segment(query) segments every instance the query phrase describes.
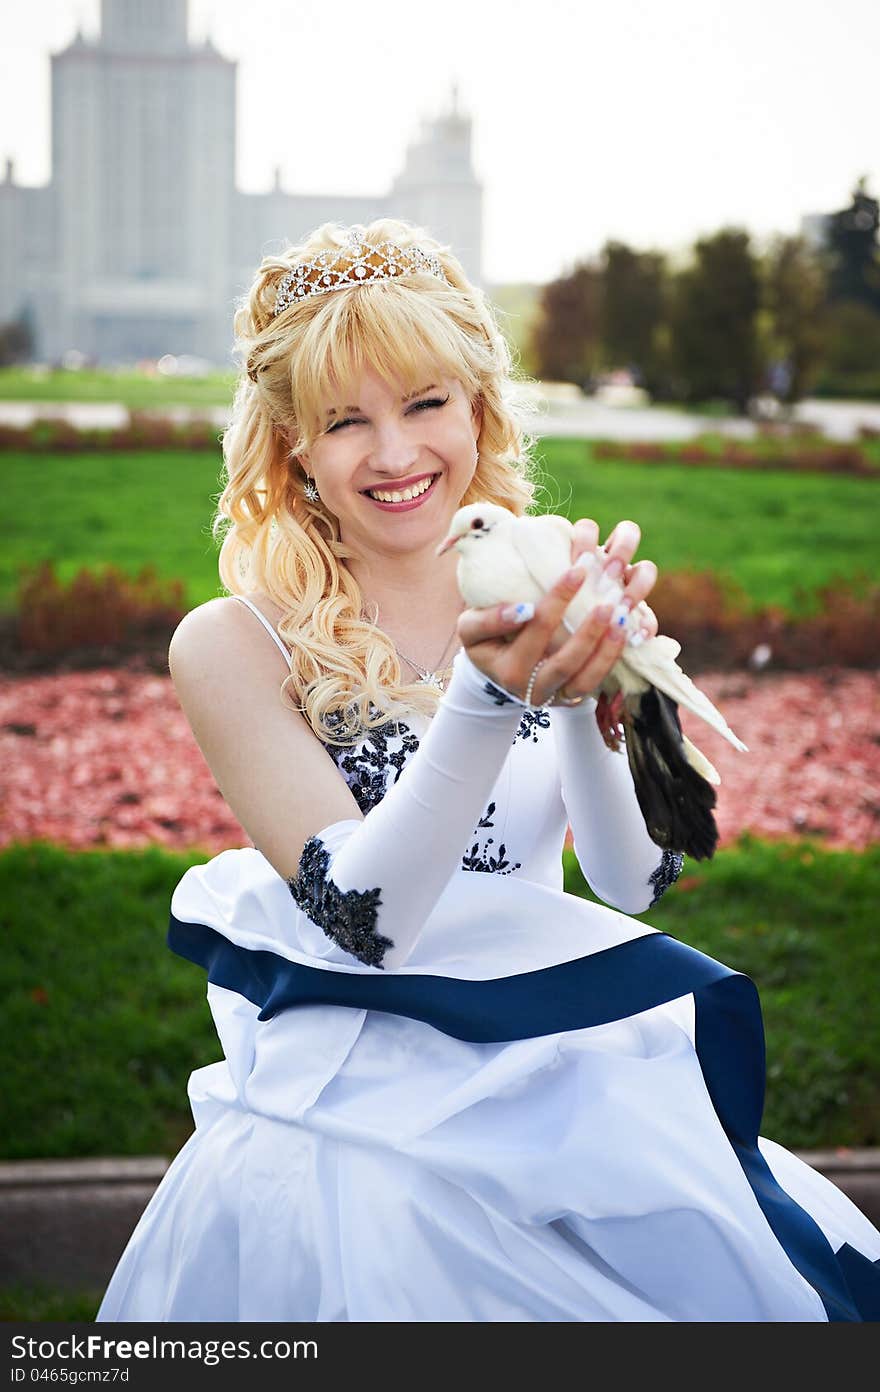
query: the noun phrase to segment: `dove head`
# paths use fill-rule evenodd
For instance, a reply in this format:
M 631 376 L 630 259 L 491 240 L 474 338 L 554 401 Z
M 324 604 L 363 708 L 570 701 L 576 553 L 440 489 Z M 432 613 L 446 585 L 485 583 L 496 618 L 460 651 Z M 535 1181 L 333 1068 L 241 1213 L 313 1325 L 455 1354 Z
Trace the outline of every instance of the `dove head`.
M 459 509 L 453 517 L 448 534 L 436 551 L 438 556 L 455 547 L 461 554 L 469 550 L 490 535 L 495 527 L 506 521 L 510 521 L 513 515 L 510 510 L 496 504 L 485 502 L 476 502 Z

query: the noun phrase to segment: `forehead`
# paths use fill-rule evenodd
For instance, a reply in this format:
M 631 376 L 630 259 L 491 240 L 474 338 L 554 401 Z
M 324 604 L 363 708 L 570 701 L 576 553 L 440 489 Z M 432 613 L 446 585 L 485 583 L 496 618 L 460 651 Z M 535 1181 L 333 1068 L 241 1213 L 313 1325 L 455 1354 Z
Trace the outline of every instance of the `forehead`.
M 411 381 L 404 381 L 399 378 L 384 378 L 371 370 L 352 375 L 346 381 L 330 380 L 321 393 L 321 407 L 326 414 L 342 409 L 376 409 L 405 402 L 429 389 L 441 387 L 447 389 L 453 386 L 442 370 L 427 364 L 421 370 L 413 373 Z

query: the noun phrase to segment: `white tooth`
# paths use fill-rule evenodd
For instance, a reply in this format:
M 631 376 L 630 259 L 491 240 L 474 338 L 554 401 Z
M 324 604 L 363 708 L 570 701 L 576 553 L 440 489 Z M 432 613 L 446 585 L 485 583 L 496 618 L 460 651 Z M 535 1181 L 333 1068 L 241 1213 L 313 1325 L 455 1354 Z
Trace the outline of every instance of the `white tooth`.
M 403 501 L 410 501 L 419 497 L 431 487 L 436 478 L 432 476 L 402 491 L 396 490 L 391 492 L 375 490 L 368 490 L 369 494 L 376 500 L 388 503 L 399 503 Z

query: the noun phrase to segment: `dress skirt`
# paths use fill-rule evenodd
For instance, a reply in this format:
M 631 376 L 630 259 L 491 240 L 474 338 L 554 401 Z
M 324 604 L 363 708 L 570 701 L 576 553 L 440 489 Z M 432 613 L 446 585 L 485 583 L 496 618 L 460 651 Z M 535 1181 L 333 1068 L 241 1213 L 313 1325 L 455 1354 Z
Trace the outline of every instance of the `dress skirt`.
M 360 966 L 292 905 L 288 888 L 256 850 L 245 848 L 186 871 L 172 898 L 169 944 L 208 972 L 208 997 L 225 1057 L 191 1074 L 189 1096 L 196 1128 L 163 1177 L 125 1249 L 98 1311 L 98 1321 L 856 1321 L 880 1317 L 880 1233 L 832 1183 L 759 1132 L 764 1086 L 763 1032 L 757 994 L 749 979 L 625 914 L 528 881 L 461 873 L 451 879 L 408 962 L 395 972 Z

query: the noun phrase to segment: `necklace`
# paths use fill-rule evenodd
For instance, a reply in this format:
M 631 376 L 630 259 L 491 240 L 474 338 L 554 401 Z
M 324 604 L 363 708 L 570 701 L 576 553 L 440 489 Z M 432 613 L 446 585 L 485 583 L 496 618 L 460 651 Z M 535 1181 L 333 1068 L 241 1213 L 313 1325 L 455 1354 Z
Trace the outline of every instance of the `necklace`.
M 439 686 L 440 690 L 445 690 L 448 677 L 453 665 L 441 666 L 451 642 L 455 635 L 458 621 L 457 620 L 446 642 L 434 669 L 427 669 L 423 667 L 401 651 L 392 638 L 391 641 L 399 657 L 409 664 L 417 674 L 419 679 L 417 684 L 434 685 Z

